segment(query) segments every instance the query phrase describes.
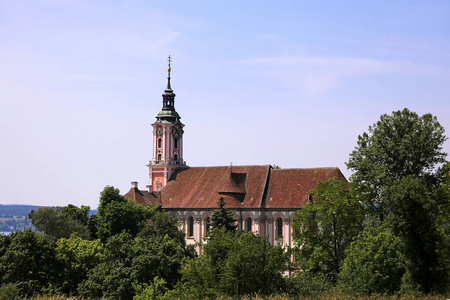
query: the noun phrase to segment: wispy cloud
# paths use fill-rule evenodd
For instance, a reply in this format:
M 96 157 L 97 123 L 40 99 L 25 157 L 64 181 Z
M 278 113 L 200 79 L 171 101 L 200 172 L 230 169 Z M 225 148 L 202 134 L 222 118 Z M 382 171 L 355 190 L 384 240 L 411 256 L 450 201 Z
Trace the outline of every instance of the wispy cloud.
M 283 57 L 264 57 L 249 59 L 244 62 L 251 64 L 266 65 L 268 70 L 264 73 L 269 76 L 273 76 L 284 81 L 289 84 L 294 80 L 304 93 L 313 95 L 326 93 L 341 81 L 352 77 L 376 74 L 397 74 L 405 76 L 430 77 L 434 76 L 448 78 L 450 79 L 450 69 L 444 67 L 433 65 L 420 65 L 409 62 L 395 61 L 388 61 L 364 58 L 340 57 L 289 56 Z

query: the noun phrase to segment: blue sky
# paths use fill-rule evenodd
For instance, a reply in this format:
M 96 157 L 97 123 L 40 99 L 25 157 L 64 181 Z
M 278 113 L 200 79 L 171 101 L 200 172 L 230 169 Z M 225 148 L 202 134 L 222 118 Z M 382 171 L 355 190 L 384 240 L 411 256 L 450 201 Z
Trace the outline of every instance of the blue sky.
M 5 0 L 0 3 L 0 182 L 1 204 L 65 205 L 69 204 L 97 206 L 99 194 L 106 185 L 115 186 L 125 193 L 135 179 L 143 190 L 148 180 L 147 162 L 151 159 L 151 126 L 162 105 L 161 95 L 166 85 L 167 55 L 172 55 L 172 87 L 177 95 L 175 105 L 185 125 L 184 158 L 190 166 L 261 164 L 277 164 L 284 168 L 321 167 L 338 166 L 348 178 L 352 174 L 344 166 L 359 136 L 383 114 L 407 108 L 420 114 L 434 114 L 450 136 L 450 1 L 185 1 Z M 448 140 L 443 149 L 450 152 Z

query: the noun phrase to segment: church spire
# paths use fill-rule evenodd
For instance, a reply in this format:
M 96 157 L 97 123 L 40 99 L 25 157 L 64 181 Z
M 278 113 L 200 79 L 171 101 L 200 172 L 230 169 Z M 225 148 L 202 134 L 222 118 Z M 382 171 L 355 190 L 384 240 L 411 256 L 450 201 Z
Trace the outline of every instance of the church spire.
M 163 99 L 163 105 L 162 109 L 156 118 L 162 121 L 167 121 L 171 123 L 175 123 L 175 122 L 179 121 L 180 117 L 176 111 L 174 106 L 175 92 L 174 94 L 170 84 L 171 76 L 171 65 L 172 59 L 169 54 L 167 61 L 168 61 L 168 69 L 167 86 L 162 95 Z

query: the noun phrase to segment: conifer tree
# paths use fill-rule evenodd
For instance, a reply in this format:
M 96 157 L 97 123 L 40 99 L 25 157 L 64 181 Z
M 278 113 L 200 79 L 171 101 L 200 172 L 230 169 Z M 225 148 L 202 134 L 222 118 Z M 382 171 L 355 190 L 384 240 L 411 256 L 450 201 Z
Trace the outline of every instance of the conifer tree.
M 211 218 L 211 229 L 216 229 L 216 228 L 220 229 L 225 228 L 226 231 L 233 231 L 237 229 L 237 225 L 235 225 L 235 221 L 233 216 L 235 212 L 229 209 L 225 208 L 226 204 L 226 203 L 223 197 L 220 197 L 218 203 L 217 201 L 218 209 L 214 210 L 213 216 Z

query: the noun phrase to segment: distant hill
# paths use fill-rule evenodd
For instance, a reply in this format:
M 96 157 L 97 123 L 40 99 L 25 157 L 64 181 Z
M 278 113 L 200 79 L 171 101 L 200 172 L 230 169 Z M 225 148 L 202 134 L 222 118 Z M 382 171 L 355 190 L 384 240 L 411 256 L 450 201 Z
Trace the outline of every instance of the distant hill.
M 33 209 L 35 210 L 40 209 L 38 208 L 42 206 L 28 205 L 4 205 L 0 204 L 0 217 L 10 217 L 8 218 L 15 216 L 19 217 L 23 216 L 27 216 L 29 212 Z
M 26 217 L 31 210 L 35 210 L 45 206 L 25 205 L 6 205 L 0 204 L 0 218 L 11 218 L 15 216 L 16 217 Z M 97 212 L 97 210 L 92 210 L 91 208 L 90 213 L 90 215 L 98 213 Z
M 27 205 L 6 205 L 0 204 L 0 233 L 10 232 L 27 228 L 34 228 L 32 224 L 30 220 L 26 218 L 31 210 L 38 210 L 39 208 L 45 206 Z M 89 215 L 96 214 L 98 210 L 90 210 Z

